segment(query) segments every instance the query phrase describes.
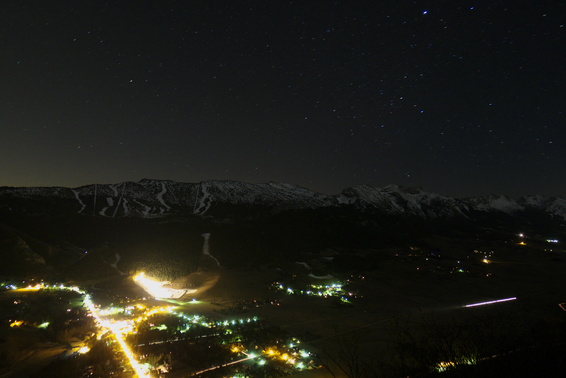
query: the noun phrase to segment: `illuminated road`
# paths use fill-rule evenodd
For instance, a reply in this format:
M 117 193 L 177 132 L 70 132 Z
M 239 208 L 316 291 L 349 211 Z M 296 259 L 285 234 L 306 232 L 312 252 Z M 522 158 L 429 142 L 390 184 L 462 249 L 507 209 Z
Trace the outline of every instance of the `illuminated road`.
M 191 376 L 197 376 L 203 373 L 221 368 L 239 363 L 255 358 L 257 357 L 253 355 L 251 355 L 247 357 L 239 360 L 234 361 L 224 364 L 205 369 L 195 373 L 191 374 Z
M 92 315 L 98 326 L 102 327 L 105 331 L 110 332 L 116 340 L 120 346 L 122 351 L 127 358 L 128 362 L 138 377 L 143 378 L 149 378 L 151 377 L 147 368 L 139 364 L 135 356 L 125 341 L 123 328 L 117 324 L 104 319 L 103 318 L 92 301 L 89 294 L 75 286 L 69 287 L 62 285 L 52 285 L 52 286 L 41 283 L 34 286 L 29 286 L 22 288 L 13 288 L 14 291 L 24 291 L 55 290 L 62 290 L 73 291 L 82 295 L 84 299 L 84 304 Z M 39 350 L 34 353 L 34 358 L 36 358 L 40 355 L 50 354 L 48 355 L 56 354 L 58 348 L 50 348 L 43 350 Z M 42 356 L 43 360 L 46 357 Z
M 465 305 L 464 307 L 468 308 L 470 307 L 474 307 L 488 305 L 505 302 L 512 301 L 516 300 L 518 298 L 514 297 L 509 297 L 511 298 L 507 298 L 489 301 L 476 303 Z
M 133 353 L 125 341 L 122 331 L 116 325 L 102 318 L 91 300 L 89 295 L 87 294 L 84 301 L 85 304 L 99 325 L 112 334 L 120 346 L 130 365 L 138 377 L 143 378 L 150 378 L 151 376 L 147 368 L 139 364 Z

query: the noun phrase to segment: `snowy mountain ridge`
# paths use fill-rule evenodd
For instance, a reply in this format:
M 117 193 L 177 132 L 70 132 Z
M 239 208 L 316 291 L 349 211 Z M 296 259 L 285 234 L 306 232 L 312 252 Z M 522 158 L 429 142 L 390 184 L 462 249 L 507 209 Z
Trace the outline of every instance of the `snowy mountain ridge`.
M 368 185 L 359 185 L 347 188 L 337 195 L 326 195 L 296 185 L 272 182 L 257 184 L 234 181 L 206 181 L 198 183 L 183 183 L 166 180 L 143 179 L 138 182 L 126 182 L 115 184 L 94 184 L 74 188 L 52 187 L 0 187 L 0 208 L 16 211 L 14 201 L 25 207 L 26 200 L 39 200 L 54 199 L 64 202 L 66 208 L 74 208 L 77 214 L 110 217 L 159 217 L 179 213 L 205 216 L 210 214 L 211 210 L 220 205 L 238 205 L 261 206 L 277 210 L 302 209 L 313 209 L 338 206 L 348 206 L 367 211 L 379 211 L 389 214 L 416 217 L 425 219 L 448 218 L 462 216 L 467 217 L 472 211 L 511 214 L 528 209 L 537 209 L 566 220 L 566 200 L 554 197 L 534 196 L 525 196 L 516 200 L 503 196 L 493 196 L 459 199 L 426 192 L 419 188 L 410 188 L 393 185 L 378 188 Z

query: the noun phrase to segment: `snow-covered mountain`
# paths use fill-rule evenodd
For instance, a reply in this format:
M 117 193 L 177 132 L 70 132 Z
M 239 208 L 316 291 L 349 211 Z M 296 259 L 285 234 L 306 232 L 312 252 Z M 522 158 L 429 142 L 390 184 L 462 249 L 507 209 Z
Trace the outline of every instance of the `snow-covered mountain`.
M 493 196 L 459 199 L 426 192 L 419 188 L 409 188 L 392 185 L 381 188 L 364 185 L 353 186 L 336 195 L 321 194 L 295 185 L 271 182 L 260 184 L 253 184 L 235 181 L 208 181 L 197 183 L 183 183 L 165 180 L 144 179 L 138 182 L 126 182 L 115 184 L 96 184 L 73 188 L 50 187 L 46 188 L 30 187 L 15 188 L 0 187 L 0 210 L 17 211 L 28 211 L 39 202 L 50 202 L 63 209 L 87 216 L 120 217 L 159 217 L 175 214 L 213 215 L 215 209 L 224 205 L 258 207 L 274 210 L 311 209 L 334 207 L 349 207 L 364 211 L 381 212 L 387 214 L 428 219 L 460 217 L 468 217 L 475 212 L 512 214 L 530 209 L 536 209 L 566 220 L 566 200 L 541 196 L 530 196 L 514 200 L 505 196 Z
M 561 218 L 566 220 L 566 200 L 562 198 L 552 197 L 539 196 L 525 196 L 520 198 L 517 202 L 519 204 L 524 208 L 534 208 L 545 211 L 550 214 Z
M 428 218 L 451 217 L 461 215 L 465 216 L 469 210 L 468 206 L 460 200 L 449 197 L 442 196 L 435 193 L 428 193 L 423 191 L 419 188 L 405 188 L 394 185 L 390 185 L 383 188 L 377 188 L 367 185 L 360 185 L 345 189 L 338 197 L 338 203 L 358 204 L 364 208 L 375 208 L 390 214 L 398 214 L 416 216 L 423 218 Z
M 19 204 L 25 207 L 21 200 L 32 200 L 53 199 L 73 202 L 78 214 L 113 217 L 158 217 L 181 212 L 202 215 L 208 214 L 211 208 L 221 204 L 238 205 L 253 205 L 284 209 L 315 208 L 332 205 L 333 198 L 295 185 L 271 182 L 263 184 L 255 184 L 233 181 L 207 181 L 199 183 L 182 183 L 166 180 L 156 180 L 144 179 L 138 182 L 126 182 L 115 184 L 96 184 L 73 188 L 48 187 L 44 188 L 30 187 L 18 188 L 4 187 L 0 188 L 0 206 L 10 206 L 10 200 L 19 200 Z
M 521 205 L 516 201 L 506 196 L 500 195 L 492 195 L 488 196 L 465 199 L 471 209 L 478 211 L 489 212 L 501 212 L 512 215 L 515 212 L 525 210 L 524 206 Z

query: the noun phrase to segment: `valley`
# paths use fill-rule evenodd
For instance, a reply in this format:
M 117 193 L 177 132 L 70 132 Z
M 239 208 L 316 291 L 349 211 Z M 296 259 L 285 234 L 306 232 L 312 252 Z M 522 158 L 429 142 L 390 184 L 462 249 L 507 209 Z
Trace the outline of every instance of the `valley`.
M 535 202 L 554 204 L 552 208 L 535 207 L 532 200 L 486 208 L 491 199 L 464 201 L 445 198 L 433 204 L 429 199 L 441 197 L 416 190 L 365 189 L 363 200 L 332 200 L 323 206 L 301 205 L 297 197 L 329 200 L 290 186 L 270 184 L 268 194 L 252 184 L 239 184 L 219 196 L 218 185 L 195 186 L 182 201 L 181 183 L 146 181 L 155 195 L 133 194 L 118 185 L 110 192 L 115 201 L 97 201 L 96 211 L 87 207 L 95 201 L 84 197 L 85 189 L 72 189 L 82 195 L 62 196 L 34 190 L 0 189 L 0 246 L 3 260 L 1 338 L 2 376 L 16 376 L 25 365 L 30 376 L 58 376 L 60 371 L 73 371 L 76 376 L 202 376 L 393 377 L 413 375 L 432 376 L 548 374 L 560 369 L 566 331 L 566 314 L 560 304 L 566 302 L 563 273 L 566 266 L 565 225 L 558 199 Z M 126 215 L 124 203 L 144 203 L 143 211 L 129 207 Z M 54 294 L 53 283 L 69 294 Z M 15 344 L 24 334 L 30 340 L 24 345 Z M 484 306 L 465 307 L 480 302 L 493 302 Z M 274 189 L 285 191 L 274 200 Z M 75 353 L 84 345 L 90 352 Z M 98 195 L 106 190 L 101 186 L 96 189 Z M 29 286 L 38 290 L 21 291 Z

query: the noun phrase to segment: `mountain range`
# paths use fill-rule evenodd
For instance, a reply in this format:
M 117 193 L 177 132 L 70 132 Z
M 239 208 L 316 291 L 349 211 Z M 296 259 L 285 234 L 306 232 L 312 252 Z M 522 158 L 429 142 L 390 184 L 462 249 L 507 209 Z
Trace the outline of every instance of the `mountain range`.
M 459 199 L 424 191 L 420 188 L 391 185 L 380 188 L 367 185 L 358 185 L 344 189 L 340 194 L 330 195 L 315 192 L 296 185 L 272 182 L 257 184 L 234 181 L 206 181 L 198 183 L 183 183 L 166 180 L 144 179 L 138 182 L 126 182 L 115 184 L 94 184 L 75 188 L 53 187 L 0 187 L 0 211 L 15 212 L 35 212 L 42 207 L 47 207 L 52 214 L 65 214 L 74 213 L 87 216 L 156 218 L 179 214 L 209 216 L 219 215 L 226 206 L 264 209 L 270 212 L 278 212 L 290 210 L 330 208 L 351 208 L 363 212 L 368 211 L 427 220 L 431 219 L 461 217 L 473 217 L 475 213 L 518 215 L 530 211 L 540 212 L 557 219 L 566 220 L 566 199 L 533 195 L 513 199 L 503 195 L 496 195 Z
M 281 267 L 296 261 L 307 261 L 310 266 L 318 266 L 316 273 L 321 276 L 336 271 L 366 269 L 377 266 L 404 250 L 443 251 L 443 256 L 459 256 L 474 250 L 499 250 L 518 244 L 517 235 L 522 232 L 529 238 L 528 249 L 563 251 L 562 243 L 548 241 L 566 239 L 566 200 L 559 198 L 529 196 L 513 199 L 502 195 L 458 199 L 414 188 L 391 185 L 380 188 L 364 185 L 350 187 L 335 195 L 322 194 L 294 185 L 274 182 L 255 184 L 233 181 L 210 181 L 191 183 L 145 179 L 138 182 L 87 185 L 75 188 L 51 187 L 0 187 L 0 277 L 53 277 L 72 280 L 135 272 L 141 270 L 149 271 L 161 277 L 178 277 L 202 268 L 203 235 L 210 234 L 210 252 L 223 267 L 246 268 L 269 266 Z

